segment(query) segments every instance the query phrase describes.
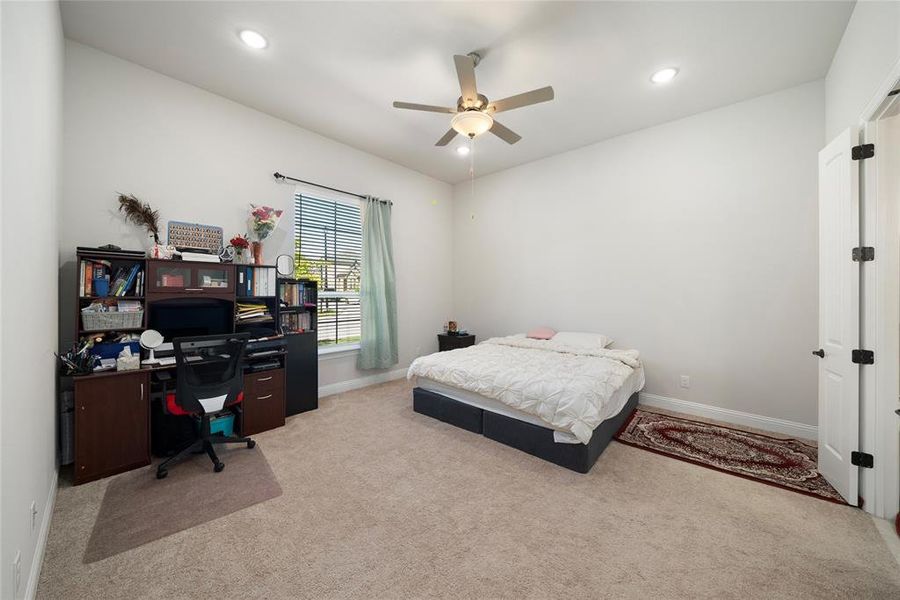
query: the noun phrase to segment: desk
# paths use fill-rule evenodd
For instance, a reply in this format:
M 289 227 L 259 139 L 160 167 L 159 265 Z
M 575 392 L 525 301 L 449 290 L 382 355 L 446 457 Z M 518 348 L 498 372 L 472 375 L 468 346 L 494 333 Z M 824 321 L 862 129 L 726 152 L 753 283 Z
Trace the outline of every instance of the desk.
M 151 464 L 150 440 L 151 375 L 157 372 L 175 370 L 175 365 L 154 365 L 131 371 L 108 371 L 73 378 L 75 397 L 74 483 L 77 485 Z M 244 400 L 241 404 L 242 414 L 240 419 L 236 419 L 236 428 L 244 435 L 250 435 L 285 425 L 284 367 L 278 368 L 244 373 Z
M 100 333 L 142 331 L 153 324 L 154 317 L 173 310 L 192 310 L 200 305 L 221 309 L 221 304 L 227 303 L 228 311 L 217 310 L 217 315 L 224 321 L 198 323 L 182 318 L 174 328 L 195 327 L 227 331 L 251 331 L 254 338 L 264 338 L 272 334 L 256 332 L 261 328 L 280 333 L 282 326 L 281 306 L 287 303 L 285 320 L 290 324 L 292 315 L 304 313 L 313 315 L 305 331 L 287 336 L 287 352 L 255 357 L 249 348 L 245 360 L 260 367 L 276 358 L 279 366 L 256 372 L 244 371 L 244 394 L 240 418 L 235 419 L 235 429 L 246 436 L 284 425 L 286 415 L 316 408 L 318 391 L 317 372 L 316 287 L 314 282 L 290 279 L 276 280 L 274 266 L 252 266 L 218 263 L 147 259 L 139 252 L 79 248 L 76 253 L 75 310 L 75 340 Z M 151 464 L 151 405 L 165 387 L 160 372 L 176 370 L 175 365 L 154 365 L 137 370 L 121 372 L 111 371 L 71 378 L 74 389 L 74 483 L 79 484 Z M 115 303 L 120 299 L 139 303 L 143 311 L 139 326 L 120 324 L 89 324 L 82 321 L 82 309 L 97 302 Z M 95 296 L 92 281 L 99 264 L 102 273 L 114 279 L 119 273 L 130 274 L 121 294 L 102 297 Z M 240 321 L 234 313 L 234 305 L 239 301 L 266 304 L 271 319 Z M 301 291 L 282 289 L 285 281 Z M 285 377 L 285 364 L 290 364 L 290 373 Z

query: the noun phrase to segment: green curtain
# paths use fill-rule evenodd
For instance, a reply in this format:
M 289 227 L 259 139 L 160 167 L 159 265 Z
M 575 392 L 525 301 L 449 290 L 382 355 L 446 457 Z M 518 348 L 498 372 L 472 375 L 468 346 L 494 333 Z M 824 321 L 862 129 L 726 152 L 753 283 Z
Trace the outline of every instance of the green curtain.
M 399 362 L 398 351 L 396 295 L 391 229 L 391 203 L 367 196 L 363 203 L 362 267 L 360 293 L 361 315 L 361 339 L 357 365 L 361 369 L 378 369 L 387 368 Z

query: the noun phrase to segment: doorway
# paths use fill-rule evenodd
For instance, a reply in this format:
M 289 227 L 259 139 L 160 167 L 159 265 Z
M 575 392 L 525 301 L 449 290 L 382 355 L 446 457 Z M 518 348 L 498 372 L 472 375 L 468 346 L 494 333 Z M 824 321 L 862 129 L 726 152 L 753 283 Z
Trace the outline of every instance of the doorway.
M 873 456 L 873 467 L 860 469 L 860 493 L 865 499 L 864 509 L 877 517 L 894 520 L 900 511 L 900 412 L 900 360 L 900 94 L 892 93 L 873 111 L 860 133 L 860 144 L 874 144 L 874 156 L 860 161 L 860 243 L 875 249 L 875 260 L 862 263 L 860 274 L 860 347 L 874 351 L 874 364 L 862 367 L 860 379 L 860 448 Z

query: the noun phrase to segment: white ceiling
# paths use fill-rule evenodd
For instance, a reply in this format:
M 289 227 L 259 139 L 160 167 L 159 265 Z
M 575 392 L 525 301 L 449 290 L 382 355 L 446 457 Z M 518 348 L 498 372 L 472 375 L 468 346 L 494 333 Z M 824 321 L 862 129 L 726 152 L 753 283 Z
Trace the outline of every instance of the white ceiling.
M 390 106 L 393 100 L 452 106 L 460 94 L 451 56 L 477 50 L 485 57 L 476 70 L 479 90 L 493 100 L 547 85 L 555 87 L 556 100 L 502 114 L 498 120 L 524 137 L 513 147 L 488 134 L 476 139 L 476 174 L 481 175 L 825 76 L 852 9 L 852 2 L 630 2 L 590 3 L 536 2 L 507 3 L 269 2 L 65 2 L 62 9 L 65 36 L 445 181 L 457 182 L 468 178 L 468 161 L 455 154 L 460 138 L 443 149 L 433 144 L 449 127 L 450 115 L 399 110 Z M 256 29 L 269 39 L 269 49 L 255 52 L 242 44 L 236 34 L 242 28 Z M 655 70 L 672 64 L 682 69 L 674 83 L 655 87 L 648 79 Z

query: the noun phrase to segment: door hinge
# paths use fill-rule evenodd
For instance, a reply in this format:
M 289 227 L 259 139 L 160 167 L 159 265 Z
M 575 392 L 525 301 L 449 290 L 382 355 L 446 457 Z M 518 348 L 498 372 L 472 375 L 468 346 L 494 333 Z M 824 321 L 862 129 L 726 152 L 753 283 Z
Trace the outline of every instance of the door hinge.
M 858 364 L 874 364 L 874 352 L 869 350 L 857 349 L 851 351 L 851 356 L 852 362 Z
M 864 262 L 873 261 L 875 256 L 875 252 L 874 247 L 854 247 L 851 252 L 852 260 L 856 262 Z
M 873 468 L 874 462 L 874 458 L 872 454 L 865 453 L 857 451 L 853 451 L 851 454 L 851 464 L 859 467 L 866 468 Z
M 875 152 L 874 144 L 860 144 L 862 145 L 855 146 L 851 148 L 851 158 L 856 161 L 871 158 L 874 156 Z

